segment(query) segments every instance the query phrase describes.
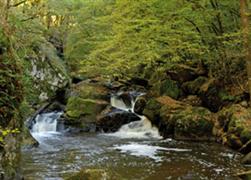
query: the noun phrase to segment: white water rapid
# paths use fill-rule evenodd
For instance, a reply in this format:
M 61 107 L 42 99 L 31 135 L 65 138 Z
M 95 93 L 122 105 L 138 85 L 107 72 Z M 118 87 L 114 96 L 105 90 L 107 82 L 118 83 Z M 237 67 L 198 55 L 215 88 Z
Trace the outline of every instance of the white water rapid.
M 145 139 L 151 138 L 158 139 L 162 139 L 162 136 L 160 136 L 158 129 L 152 125 L 150 121 L 144 116 L 141 116 L 137 115 L 139 116 L 141 120 L 139 121 L 135 121 L 124 125 L 116 132 L 109 135 L 116 136 L 122 138 L 126 138 Z M 114 96 L 112 97 L 111 98 L 111 104 L 112 106 L 125 111 L 129 111 L 133 113 L 134 113 L 134 106 L 136 101 L 139 96 L 134 100 L 132 97 L 131 103 L 131 107 L 126 106 L 122 99 L 118 98 L 118 96 Z
M 57 122 L 58 118 L 62 115 L 62 112 L 52 112 L 50 113 L 45 113 L 37 115 L 35 119 L 35 122 L 32 127 L 31 132 L 34 137 L 38 140 L 40 136 L 48 136 L 48 135 L 57 133 Z

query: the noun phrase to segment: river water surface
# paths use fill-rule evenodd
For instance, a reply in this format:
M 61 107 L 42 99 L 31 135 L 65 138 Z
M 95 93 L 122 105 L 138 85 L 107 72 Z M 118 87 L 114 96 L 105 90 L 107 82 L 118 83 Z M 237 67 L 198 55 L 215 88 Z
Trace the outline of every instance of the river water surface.
M 170 139 L 162 139 L 158 132 L 157 128 L 151 126 L 150 122 L 145 117 L 141 117 L 141 121 L 135 122 L 122 126 L 118 132 L 111 134 L 94 133 L 78 134 L 71 134 L 56 131 L 57 127 L 57 119 L 62 113 L 55 112 L 40 115 L 36 118 L 36 122 L 32 129 L 32 135 L 39 141 L 40 145 L 38 148 L 27 149 L 23 149 L 23 163 L 22 163 L 25 179 L 30 180 L 59 180 L 72 173 L 77 172 L 82 168 L 91 169 L 102 169 L 113 173 L 116 179 L 140 180 L 185 179 L 236 179 L 235 174 L 243 170 L 243 168 L 240 163 L 240 155 L 233 151 L 215 143 L 198 143 L 177 141 Z

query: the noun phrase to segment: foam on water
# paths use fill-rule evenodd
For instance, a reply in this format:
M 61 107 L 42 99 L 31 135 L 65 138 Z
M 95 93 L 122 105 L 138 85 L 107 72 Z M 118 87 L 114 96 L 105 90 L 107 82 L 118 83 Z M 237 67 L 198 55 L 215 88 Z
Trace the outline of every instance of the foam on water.
M 135 121 L 128 124 L 123 125 L 117 132 L 109 134 L 110 135 L 115 136 L 120 138 L 131 139 L 129 138 L 138 139 L 147 139 L 151 138 L 158 139 L 162 139 L 162 135 L 161 137 L 158 130 L 156 127 L 152 126 L 151 122 L 144 116 L 141 116 L 141 120 L 139 121 Z
M 40 114 L 36 116 L 34 125 L 32 127 L 31 132 L 35 139 L 36 139 L 39 141 L 42 139 L 40 138 L 45 138 L 50 137 L 56 134 L 58 134 L 57 129 L 57 122 L 58 118 L 62 115 L 62 112 L 52 112 L 50 113 L 46 113 Z
M 137 115 L 139 116 L 141 120 L 139 121 L 137 121 L 131 122 L 122 126 L 117 132 L 108 134 L 106 135 L 115 136 L 120 138 L 131 139 L 129 138 L 138 139 L 146 139 L 151 138 L 158 139 L 162 139 L 162 136 L 160 136 L 158 129 L 152 125 L 150 121 L 144 116 L 141 116 Z M 122 110 L 132 112 L 134 113 L 134 109 L 135 103 L 137 100 L 141 95 L 140 95 L 135 99 L 131 98 L 131 107 L 126 106 L 122 99 L 118 98 L 118 96 L 112 96 L 111 99 L 111 104 L 112 106 Z
M 133 142 L 129 144 L 119 145 L 114 146 L 114 149 L 120 150 L 123 153 L 128 153 L 135 156 L 142 157 L 142 156 L 145 157 L 150 158 L 156 161 L 157 162 L 162 161 L 162 159 L 160 155 L 159 154 L 160 151 L 167 151 L 184 152 L 191 151 L 190 149 L 186 149 L 170 148 L 166 148 L 158 146 L 156 146 L 145 144 L 141 144 Z

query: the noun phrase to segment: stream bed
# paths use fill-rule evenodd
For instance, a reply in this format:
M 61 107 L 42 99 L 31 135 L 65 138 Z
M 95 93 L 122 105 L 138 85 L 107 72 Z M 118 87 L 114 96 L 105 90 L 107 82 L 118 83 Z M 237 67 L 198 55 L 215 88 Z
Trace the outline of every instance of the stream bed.
M 179 179 L 237 179 L 233 175 L 243 169 L 239 161 L 240 156 L 234 152 L 220 145 L 212 143 L 198 143 L 180 142 L 169 139 L 165 140 L 135 139 L 129 139 L 103 134 L 82 134 L 72 135 L 60 133 L 46 133 L 35 136 L 40 142 L 39 148 L 23 149 L 23 166 L 25 179 L 43 179 L 54 180 L 62 179 L 65 175 L 78 171 L 82 168 L 98 168 L 113 172 L 121 177 L 128 179 Z
M 145 116 L 139 116 L 141 120 L 132 122 L 128 124 L 123 125 L 117 132 L 108 134 L 100 133 L 82 133 L 76 134 L 61 132 L 57 132 L 57 120 L 62 113 L 60 112 L 52 112 L 38 115 L 35 120 L 31 132 L 40 144 L 38 148 L 22 149 L 22 163 L 23 173 L 26 180 L 59 180 L 83 169 L 100 169 L 113 174 L 113 179 L 144 180 L 153 180 L 178 179 L 193 180 L 198 179 L 205 180 L 238 179 L 235 174 L 245 169 L 240 163 L 241 155 L 236 152 L 216 143 L 188 142 L 176 141 L 172 139 L 164 139 L 160 136 L 157 128 L 152 126 L 150 121 Z M 122 110 L 134 112 L 132 107 L 127 108 L 121 100 L 112 98 L 111 105 Z

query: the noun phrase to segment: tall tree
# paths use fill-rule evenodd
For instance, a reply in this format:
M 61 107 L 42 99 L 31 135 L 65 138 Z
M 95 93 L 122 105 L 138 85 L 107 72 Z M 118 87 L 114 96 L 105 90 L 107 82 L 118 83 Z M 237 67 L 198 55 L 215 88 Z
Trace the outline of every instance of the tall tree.
M 243 33 L 243 43 L 245 51 L 246 66 L 247 70 L 248 78 L 248 83 L 250 98 L 251 96 L 251 51 L 249 39 L 249 21 L 248 8 L 248 4 L 247 0 L 240 0 L 240 10 L 241 18 Z M 251 101 L 251 98 L 250 99 Z

